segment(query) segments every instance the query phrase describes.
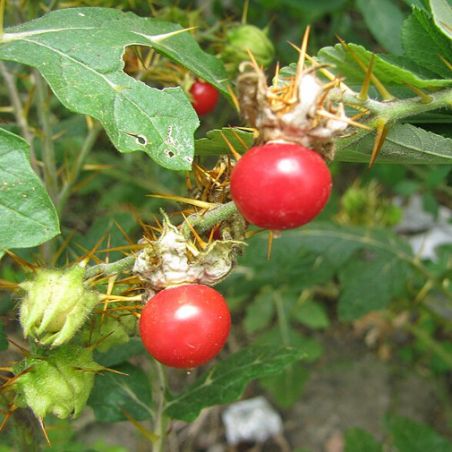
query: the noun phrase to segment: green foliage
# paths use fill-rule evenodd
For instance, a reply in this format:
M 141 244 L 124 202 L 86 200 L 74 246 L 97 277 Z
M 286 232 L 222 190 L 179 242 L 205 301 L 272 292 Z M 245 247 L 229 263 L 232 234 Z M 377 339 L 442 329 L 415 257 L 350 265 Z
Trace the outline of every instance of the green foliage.
M 410 59 L 420 66 L 435 74 L 445 78 L 450 78 L 450 68 L 446 65 L 445 61 L 452 62 L 452 48 L 450 40 L 443 33 L 432 21 L 429 13 L 414 7 L 412 15 L 405 21 L 402 31 L 402 41 L 405 53 Z
M 252 146 L 253 142 L 253 137 L 252 133 L 234 128 L 223 127 L 225 128 L 211 130 L 207 132 L 206 137 L 196 140 L 195 145 L 196 154 L 201 156 L 216 155 L 222 155 L 226 153 L 228 148 L 227 145 L 228 141 L 232 145 L 235 150 L 242 153 Z
M 89 399 L 88 404 L 94 411 L 97 420 L 104 422 L 115 422 L 132 418 L 139 421 L 152 418 L 152 400 L 148 378 L 142 369 L 127 363 L 114 367 L 115 371 L 121 372 L 121 374 L 110 372 L 105 372 L 97 378 Z
M 122 55 L 125 46 L 133 44 L 151 46 L 157 51 L 179 63 L 225 92 L 222 82 L 226 77 L 217 59 L 202 52 L 195 40 L 178 25 L 141 18 L 129 13 L 103 8 L 75 8 L 52 12 L 36 20 L 6 30 L 0 45 L 0 59 L 15 61 L 35 67 L 41 72 L 61 102 L 70 110 L 97 118 L 105 128 L 114 145 L 122 152 L 143 151 L 164 167 L 176 170 L 190 169 L 194 150 L 193 134 L 198 124 L 198 119 L 187 97 L 180 88 L 160 90 L 148 86 L 126 75 L 123 71 Z
M 9 132 L 0 129 L 0 259 L 6 249 L 15 248 L 33 247 L 50 239 L 59 233 L 59 224 L 56 211 L 41 181 L 31 168 L 29 161 L 29 147 L 23 139 Z
M 431 428 L 424 424 L 419 423 L 406 418 L 394 416 L 390 416 L 387 420 L 387 427 L 393 439 L 394 446 L 397 448 L 398 452 L 422 452 L 426 451 L 445 452 L 452 450 L 452 443 L 445 438 L 441 436 Z
M 383 452 L 383 446 L 377 442 L 371 434 L 359 428 L 353 428 L 346 431 L 345 442 L 345 452 Z
M 373 74 L 384 84 L 397 86 L 406 86 L 407 83 L 413 86 L 421 89 L 447 87 L 452 86 L 452 80 L 448 77 L 445 78 L 432 76 L 432 72 L 420 65 L 413 64 L 413 62 L 405 58 L 396 57 L 380 54 L 376 54 L 373 69 Z M 361 83 L 364 79 L 365 73 L 353 58 L 351 52 L 359 58 L 367 68 L 373 52 L 367 50 L 362 46 L 350 43 L 347 45 L 350 50 L 348 53 L 341 44 L 337 44 L 333 47 L 326 47 L 321 49 L 318 54 L 320 61 L 335 65 L 338 74 L 345 76 L 348 84 Z
M 324 329 L 329 327 L 330 323 L 327 313 L 322 305 L 312 300 L 299 300 L 299 301 L 291 312 L 291 314 L 295 320 L 297 320 L 301 324 L 308 327 L 312 329 Z
M 266 346 L 256 346 L 243 349 L 227 358 L 211 368 L 183 393 L 175 396 L 167 403 L 165 413 L 171 417 L 188 421 L 193 421 L 204 407 L 232 402 L 240 397 L 248 383 L 254 379 L 276 374 L 292 363 L 301 359 L 304 355 L 303 351 L 290 347 Z
M 379 43 L 389 51 L 397 55 L 403 54 L 400 32 L 404 18 L 404 15 L 397 5 L 392 0 L 357 0 L 356 4 L 364 19 L 369 29 Z

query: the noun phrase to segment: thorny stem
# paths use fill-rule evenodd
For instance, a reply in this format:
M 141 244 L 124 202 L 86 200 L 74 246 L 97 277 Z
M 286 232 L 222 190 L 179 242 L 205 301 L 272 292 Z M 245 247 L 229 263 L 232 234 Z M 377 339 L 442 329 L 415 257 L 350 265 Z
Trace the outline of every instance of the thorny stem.
M 84 163 L 88 155 L 95 143 L 99 133 L 102 128 L 99 123 L 96 122 L 90 129 L 81 148 L 76 160 L 68 175 L 67 181 L 64 184 L 58 197 L 57 208 L 58 212 L 61 214 L 70 195 L 75 182 L 76 182 Z
M 34 71 L 34 75 L 36 87 L 37 101 L 37 111 L 39 120 L 42 130 L 42 156 L 44 167 L 44 181 L 47 189 L 53 201 L 55 201 L 58 193 L 58 186 L 57 169 L 55 159 L 55 152 L 53 138 L 53 133 L 50 121 L 50 112 L 48 104 L 46 85 L 42 77 L 38 71 Z
M 190 216 L 185 223 L 182 228 L 182 232 L 187 238 L 190 234 L 190 225 L 195 228 L 200 232 L 204 232 L 208 230 L 217 224 L 227 219 L 237 212 L 236 204 L 231 200 L 230 202 L 218 206 L 202 215 L 198 215 Z
M 201 232 L 209 229 L 219 222 L 226 220 L 228 218 L 237 212 L 235 204 L 232 201 L 228 203 L 220 205 L 203 215 L 190 217 L 190 224 Z M 132 269 L 135 259 L 135 255 L 131 255 L 115 262 L 99 264 L 91 267 L 87 269 L 85 276 L 86 280 L 101 274 L 107 276 Z M 183 227 L 183 231 L 184 235 L 190 235 L 190 228 L 186 222 Z
M 8 93 L 13 109 L 15 118 L 23 136 L 30 146 L 31 164 L 34 171 L 39 175 L 39 170 L 37 164 L 33 141 L 34 138 L 32 133 L 30 132 L 28 123 L 16 84 L 15 78 L 8 70 L 6 66 L 3 62 L 0 62 L 0 71 L 8 89 Z
M 368 99 L 363 101 L 355 92 L 347 92 L 343 94 L 342 99 L 346 104 L 358 105 L 367 109 L 376 116 L 374 120 L 383 119 L 387 122 L 399 120 L 411 116 L 441 108 L 452 106 L 452 89 L 445 89 L 428 95 L 432 98 L 429 103 L 423 103 L 419 97 L 415 97 L 406 99 L 384 102 Z
M 131 255 L 124 258 L 114 262 L 110 263 L 99 264 L 88 268 L 86 272 L 85 277 L 87 279 L 94 277 L 101 274 L 107 276 L 108 276 L 124 271 L 130 270 L 133 266 L 135 259 L 135 255 Z
M 163 452 L 168 420 L 164 414 L 165 405 L 166 385 L 166 376 L 164 368 L 159 362 L 155 361 L 157 372 L 158 381 L 157 382 L 158 386 L 157 391 L 157 409 L 155 415 L 155 433 L 157 436 L 157 440 L 153 444 L 152 452 Z

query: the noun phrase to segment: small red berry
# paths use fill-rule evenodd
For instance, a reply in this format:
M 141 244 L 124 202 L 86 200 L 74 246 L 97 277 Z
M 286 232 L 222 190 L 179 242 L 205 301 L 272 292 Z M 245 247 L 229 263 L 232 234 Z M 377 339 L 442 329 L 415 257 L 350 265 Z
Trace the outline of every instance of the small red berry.
M 223 347 L 229 334 L 231 322 L 229 309 L 222 295 L 214 289 L 205 285 L 191 284 L 169 288 L 163 290 L 150 299 L 143 309 L 140 320 L 140 335 L 146 349 L 155 359 L 168 366 L 178 368 L 192 368 L 197 367 L 209 361 L 219 353 Z
M 270 143 L 251 148 L 237 163 L 231 174 L 231 195 L 238 209 L 248 222 L 263 228 L 274 230 L 281 230 L 295 228 L 307 223 L 319 214 L 328 200 L 332 185 L 331 174 L 323 158 L 315 151 L 297 144 L 289 143 Z
M 194 82 L 190 89 L 190 94 L 192 99 L 192 103 L 193 107 L 199 116 L 207 114 L 214 110 L 218 101 L 219 95 L 217 89 L 213 86 L 206 82 L 200 81 L 199 80 Z

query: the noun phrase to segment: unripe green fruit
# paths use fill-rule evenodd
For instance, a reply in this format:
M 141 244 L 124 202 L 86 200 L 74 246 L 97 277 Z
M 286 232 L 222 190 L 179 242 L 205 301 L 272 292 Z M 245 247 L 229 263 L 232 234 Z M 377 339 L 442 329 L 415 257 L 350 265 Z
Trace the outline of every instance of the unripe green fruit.
M 250 60 L 249 51 L 260 66 L 267 67 L 271 63 L 274 57 L 275 51 L 272 43 L 265 32 L 258 28 L 252 25 L 245 24 L 237 26 L 228 31 L 226 37 L 226 43 L 221 56 L 227 68 L 232 72 L 236 72 L 241 62 Z
M 75 266 L 67 270 L 50 270 L 42 269 L 37 272 L 34 279 L 20 285 L 26 291 L 26 295 L 23 299 L 20 306 L 20 321 L 25 337 L 31 336 L 44 345 L 59 346 L 69 341 L 83 324 L 90 313 L 99 300 L 98 294 L 86 289 L 83 283 L 85 271 L 82 266 Z
M 42 418 L 48 414 L 52 414 L 62 419 L 69 417 L 76 417 L 85 406 L 94 383 L 95 373 L 104 368 L 92 360 L 92 349 L 69 345 L 64 345 L 57 349 L 26 358 L 13 369 L 16 375 L 26 371 L 14 384 L 18 398 L 17 406 L 29 406 L 36 416 Z

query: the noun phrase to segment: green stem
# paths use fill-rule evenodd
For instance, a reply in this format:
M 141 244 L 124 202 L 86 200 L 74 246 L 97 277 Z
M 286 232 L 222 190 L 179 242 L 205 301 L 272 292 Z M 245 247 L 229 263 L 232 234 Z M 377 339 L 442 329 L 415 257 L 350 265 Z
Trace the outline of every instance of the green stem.
M 415 97 L 406 99 L 384 102 L 368 99 L 364 101 L 360 99 L 356 93 L 350 92 L 346 92 L 343 96 L 342 100 L 346 103 L 354 105 L 358 105 L 367 109 L 374 114 L 375 119 L 382 119 L 387 122 L 399 120 L 407 117 L 417 115 L 429 111 L 452 106 L 452 89 L 445 89 L 432 94 L 429 93 L 430 99 L 430 103 L 424 103 L 420 97 Z
M 431 350 L 434 353 L 440 358 L 452 369 L 452 355 L 442 347 L 440 343 L 433 338 L 426 332 L 420 328 L 414 325 L 409 325 L 407 328 L 417 339 L 424 342 Z
M 55 152 L 53 138 L 53 132 L 50 120 L 50 111 L 48 103 L 47 90 L 47 86 L 39 72 L 35 70 L 34 72 L 37 98 L 37 109 L 38 117 L 42 130 L 42 158 L 44 166 L 44 181 L 48 192 L 53 201 L 56 201 L 58 190 L 57 168 L 55 160 Z
M 135 261 L 135 255 L 131 255 L 124 258 L 114 262 L 110 263 L 99 264 L 88 268 L 85 274 L 86 279 L 92 278 L 96 276 L 101 274 L 107 276 L 109 276 L 123 271 L 127 271 L 131 270 Z
M 237 212 L 235 202 L 231 201 L 225 204 L 222 204 L 210 210 L 203 215 L 196 215 L 188 218 L 188 222 L 183 225 L 182 230 L 183 234 L 187 237 L 191 234 L 190 225 L 195 228 L 200 232 L 204 232 L 208 230 L 217 224 L 227 219 Z
M 280 331 L 284 346 L 289 346 L 290 344 L 289 325 L 286 314 L 282 297 L 279 291 L 275 291 L 273 294 L 273 300 L 275 304 L 277 314 L 277 318 Z
M 31 165 L 33 169 L 38 175 L 40 174 L 36 158 L 33 141 L 34 139 L 33 135 L 30 131 L 26 115 L 24 114 L 24 110 L 16 84 L 15 78 L 8 70 L 6 66 L 3 62 L 0 62 L 0 71 L 7 87 L 9 96 L 14 113 L 15 118 L 23 136 L 30 146 Z
M 158 439 L 153 443 L 152 452 L 164 452 L 164 445 L 168 423 L 168 418 L 165 416 L 164 411 L 166 403 L 166 389 L 167 381 L 164 367 L 160 363 L 155 361 L 157 372 L 158 381 L 157 383 L 158 385 L 156 397 L 157 397 L 157 407 L 155 415 L 155 433 Z
M 58 212 L 61 214 L 71 193 L 72 188 L 77 180 L 84 163 L 88 155 L 95 143 L 99 133 L 102 128 L 98 122 L 92 127 L 91 127 L 79 152 L 76 160 L 70 171 L 67 179 L 61 190 L 61 191 L 58 197 L 57 208 Z

